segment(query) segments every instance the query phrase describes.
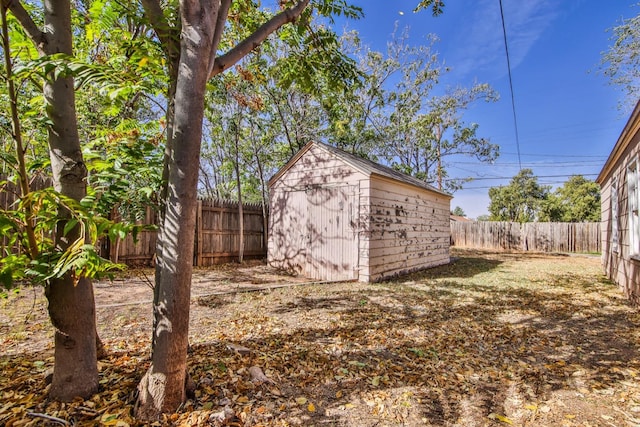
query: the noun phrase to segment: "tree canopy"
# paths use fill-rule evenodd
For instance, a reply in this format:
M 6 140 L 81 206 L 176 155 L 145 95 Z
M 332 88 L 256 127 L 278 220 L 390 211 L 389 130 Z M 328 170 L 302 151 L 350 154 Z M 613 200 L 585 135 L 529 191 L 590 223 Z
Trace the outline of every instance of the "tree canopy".
M 509 184 L 505 186 L 493 187 L 489 189 L 490 204 L 489 206 L 490 220 L 495 221 L 530 222 L 538 219 L 539 210 L 549 191 L 549 187 L 540 185 L 537 178 L 531 169 L 522 169 L 517 175 L 513 177 Z
M 625 93 L 625 97 L 619 104 L 622 109 L 628 110 L 632 109 L 640 98 L 640 55 L 637 54 L 640 52 L 640 14 L 628 19 L 622 19 L 619 25 L 612 27 L 610 40 L 612 43 L 608 50 L 602 53 L 601 63 L 600 68 L 604 75 L 608 77 L 611 84 L 618 87 Z M 638 3 L 636 7 L 640 6 Z
M 505 186 L 493 187 L 489 189 L 490 204 L 489 209 L 490 214 L 489 220 L 498 221 L 530 222 L 534 221 L 555 222 L 573 222 L 600 221 L 600 188 L 595 182 L 588 180 L 581 175 L 573 175 L 561 186 L 551 192 L 551 186 L 540 185 L 537 178 L 531 169 L 523 169 Z

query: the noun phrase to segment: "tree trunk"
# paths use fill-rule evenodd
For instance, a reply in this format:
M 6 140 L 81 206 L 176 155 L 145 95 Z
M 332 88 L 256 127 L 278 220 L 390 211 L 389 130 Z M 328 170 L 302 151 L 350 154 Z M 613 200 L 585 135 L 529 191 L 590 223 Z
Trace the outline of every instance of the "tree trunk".
M 268 244 L 268 240 L 269 204 L 269 200 L 267 192 L 267 186 L 265 180 L 263 167 L 262 162 L 259 156 L 258 149 L 255 152 L 255 160 L 258 168 L 258 172 L 260 180 L 261 192 L 262 211 L 263 223 L 263 247 L 266 248 Z
M 211 61 L 213 38 L 219 2 L 192 1 L 184 0 L 180 2 L 182 22 L 180 53 L 180 66 L 176 85 L 173 126 L 164 216 L 161 224 L 162 246 L 162 259 L 159 263 L 158 276 L 156 283 L 154 309 L 154 342 L 150 366 L 139 386 L 140 392 L 136 416 L 144 420 L 159 420 L 161 414 L 175 411 L 185 401 L 186 360 L 187 356 L 190 292 L 194 246 L 194 234 L 196 217 L 198 171 L 204 111 L 204 97 L 209 65 Z
M 87 398 L 98 391 L 98 379 L 96 345 L 94 296 L 91 280 L 84 278 L 79 280 L 76 286 L 68 276 L 61 279 L 52 280 L 46 289 L 46 294 L 49 304 L 48 308 L 51 321 L 55 329 L 54 368 L 50 396 L 56 400 L 70 401 L 77 397 Z
M 47 286 L 46 293 L 50 318 L 55 330 L 54 371 L 50 393 L 52 398 L 67 402 L 78 396 L 86 398 L 98 391 L 98 377 L 96 353 L 96 330 L 95 305 L 92 284 L 89 279 L 80 279 L 77 284 L 70 273 L 60 279 L 52 280 Z M 53 81 L 46 79 L 44 86 L 44 96 L 47 103 L 47 115 L 51 122 L 49 130 L 49 147 L 54 186 L 63 195 L 80 201 L 86 194 L 86 169 L 81 151 L 76 118 L 74 84 L 72 78 L 59 78 Z M 46 0 L 44 4 L 45 12 L 46 45 L 45 54 L 63 53 L 72 55 L 71 10 L 69 0 Z M 61 220 L 58 225 L 56 236 L 56 246 L 61 252 L 78 238 L 78 229 L 63 236 L 65 221 Z M 60 216 L 65 218 L 65 212 L 60 211 Z
M 239 228 L 238 235 L 239 233 L 239 249 L 238 262 L 242 265 L 244 254 L 244 214 L 242 194 L 240 170 L 239 138 L 240 126 L 242 118 L 238 118 L 238 124 L 234 126 L 235 148 L 235 155 L 234 168 L 236 177 L 236 181 L 238 202 Z

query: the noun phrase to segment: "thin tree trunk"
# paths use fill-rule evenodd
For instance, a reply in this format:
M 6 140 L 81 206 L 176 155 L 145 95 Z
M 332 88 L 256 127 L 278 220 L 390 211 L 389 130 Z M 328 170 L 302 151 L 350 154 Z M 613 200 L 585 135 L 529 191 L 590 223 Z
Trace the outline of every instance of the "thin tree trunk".
M 235 156 L 234 167 L 236 178 L 236 182 L 238 202 L 239 228 L 239 249 L 238 262 L 242 264 L 244 255 L 244 223 L 243 204 L 241 184 L 240 169 L 239 142 L 240 122 L 234 126 L 235 150 Z M 238 121 L 242 121 L 240 117 Z
M 25 157 L 25 151 L 22 136 L 21 123 L 18 112 L 17 105 L 17 96 L 13 79 L 13 71 L 8 29 L 6 17 L 6 8 L 3 2 L 0 6 L 0 10 L 2 21 L 2 43 L 4 52 L 6 79 L 10 105 L 13 137 L 15 144 L 15 152 L 18 163 L 18 167 L 21 196 L 24 198 L 28 196 L 30 192 L 29 179 L 27 175 Z M 31 202 L 24 203 L 25 215 L 25 233 L 26 231 L 29 246 L 27 252 L 32 260 L 36 258 L 39 252 L 34 228 L 35 226 Z
M 96 344 L 100 342 L 96 332 L 95 305 L 92 285 L 90 279 L 82 278 L 76 282 L 70 273 L 62 278 L 50 281 L 45 288 L 50 318 L 55 330 L 54 370 L 50 394 L 53 399 L 68 401 L 80 396 L 86 399 L 98 390 L 98 378 L 96 354 Z M 49 120 L 48 135 L 49 150 L 54 188 L 63 195 L 79 201 L 86 195 L 86 178 L 87 172 L 83 159 L 77 125 L 73 78 L 54 78 L 50 75 L 44 80 L 43 93 L 47 107 L 46 111 Z M 44 56 L 59 53 L 73 55 L 70 0 L 46 0 L 42 2 L 44 13 L 44 32 L 40 30 L 20 1 L 4 2 L 30 37 L 39 53 Z M 62 234 L 69 214 L 61 210 L 55 238 L 56 250 L 63 251 L 80 236 L 77 228 L 66 235 Z
M 263 165 L 261 160 L 259 156 L 258 150 L 256 150 L 254 154 L 256 163 L 258 168 L 258 172 L 260 180 L 261 192 L 262 211 L 263 221 L 263 247 L 266 248 L 268 244 L 268 217 L 269 211 L 268 207 L 269 201 L 267 193 L 267 188 L 264 175 Z
M 164 48 L 170 63 L 173 67 L 172 53 L 180 51 L 174 97 L 169 91 L 169 100 L 168 123 L 174 123 L 167 135 L 168 142 L 165 160 L 167 167 L 166 192 L 163 197 L 164 203 L 159 232 L 157 276 L 154 292 L 154 326 L 151 365 L 138 386 L 139 396 L 136 415 L 145 421 L 159 421 L 162 414 L 177 410 L 187 397 L 185 388 L 191 277 L 194 248 L 194 235 L 196 218 L 198 171 L 204 113 L 204 95 L 208 78 L 229 68 L 281 26 L 296 19 L 308 4 L 310 0 L 300 0 L 294 7 L 285 9 L 257 29 L 254 34 L 217 59 L 215 55 L 226 22 L 231 0 L 179 0 L 180 17 L 179 48 L 175 46 L 177 34 L 167 21 L 159 0 L 141 0 L 147 17 Z

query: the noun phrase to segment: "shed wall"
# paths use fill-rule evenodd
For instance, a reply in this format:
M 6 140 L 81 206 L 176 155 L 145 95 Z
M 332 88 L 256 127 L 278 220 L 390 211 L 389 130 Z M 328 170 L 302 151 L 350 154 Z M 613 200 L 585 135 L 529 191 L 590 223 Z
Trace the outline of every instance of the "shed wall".
M 317 146 L 312 147 L 291 166 L 271 187 L 270 216 L 270 227 L 268 249 L 268 259 L 270 264 L 276 267 L 300 273 L 319 280 L 346 280 L 359 278 L 358 257 L 360 251 L 359 228 L 359 215 L 360 183 L 367 180 L 366 175 Z
M 369 251 L 369 279 L 374 281 L 418 270 L 449 263 L 450 229 L 449 219 L 450 205 L 450 198 L 434 192 L 376 177 L 371 182 L 369 205 L 370 209 L 370 218 L 367 228 Z
M 640 135 L 636 134 L 625 152 L 620 158 L 609 176 L 601 183 L 602 239 L 602 262 L 605 274 L 619 286 L 625 294 L 629 298 L 636 304 L 640 304 L 640 259 L 630 256 L 629 204 L 628 195 L 627 167 L 634 159 L 638 159 L 640 139 Z M 612 195 L 614 190 L 613 183 L 617 182 L 617 203 L 618 216 L 617 220 L 618 234 L 618 250 L 614 249 L 612 243 L 614 231 L 614 225 L 612 203 L 615 199 Z
M 271 182 L 271 207 L 268 258 L 271 265 L 322 280 L 338 280 L 357 279 L 361 281 L 375 281 L 426 268 L 449 263 L 450 228 L 449 223 L 450 197 L 446 195 L 368 171 L 369 167 L 361 169 L 320 146 L 311 146 Z

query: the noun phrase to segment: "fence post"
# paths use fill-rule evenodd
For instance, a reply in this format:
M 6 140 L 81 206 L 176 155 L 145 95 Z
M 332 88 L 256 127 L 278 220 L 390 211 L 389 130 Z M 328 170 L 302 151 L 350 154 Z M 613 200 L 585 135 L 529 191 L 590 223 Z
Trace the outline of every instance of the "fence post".
M 195 266 L 201 266 L 203 263 L 203 235 L 202 212 L 202 200 L 197 200 L 196 225 L 196 247 Z

